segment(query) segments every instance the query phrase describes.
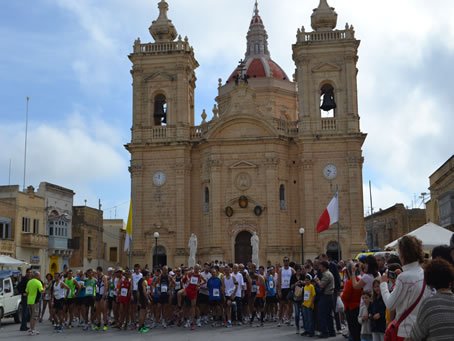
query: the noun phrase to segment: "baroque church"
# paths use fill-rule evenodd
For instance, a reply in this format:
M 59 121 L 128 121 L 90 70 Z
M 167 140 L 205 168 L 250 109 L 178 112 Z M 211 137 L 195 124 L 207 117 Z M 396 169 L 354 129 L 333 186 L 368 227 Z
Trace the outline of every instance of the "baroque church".
M 311 15 L 312 32 L 299 27 L 293 51 L 296 72 L 291 78 L 271 57 L 266 30 L 256 2 L 247 37 L 246 55 L 225 82 L 219 79 L 218 94 L 209 122 L 204 109 L 201 124 L 195 125 L 194 101 L 195 97 L 197 60 L 188 39 L 179 35 L 168 15 L 168 3 L 163 0 L 158 5 L 160 13 L 149 29 L 154 43 L 142 43 L 138 38 L 129 57 L 132 63 L 133 93 L 132 140 L 125 146 L 132 156 L 130 165 L 133 217 L 132 262 L 143 264 L 187 264 L 189 253 L 188 240 L 193 233 L 198 237 L 196 261 L 250 262 L 252 258 L 251 238 L 255 231 L 259 239 L 259 264 L 281 262 L 284 255 L 297 262 L 324 252 L 336 259 L 339 250 L 342 258 L 350 258 L 365 247 L 365 234 L 363 214 L 362 149 L 366 136 L 360 129 L 357 95 L 357 65 L 359 44 L 353 26 L 337 29 L 337 12 L 323 0 Z M 318 234 L 316 227 L 319 217 L 337 190 L 339 197 L 339 244 L 337 225 Z

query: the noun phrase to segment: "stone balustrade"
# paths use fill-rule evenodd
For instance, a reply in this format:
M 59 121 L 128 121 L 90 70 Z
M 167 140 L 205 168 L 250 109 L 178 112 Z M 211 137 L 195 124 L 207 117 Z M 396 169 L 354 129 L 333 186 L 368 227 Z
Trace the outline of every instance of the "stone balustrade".
M 322 118 L 321 121 L 321 130 L 324 131 L 333 131 L 337 130 L 337 119 L 335 118 Z
M 21 238 L 21 243 L 23 247 L 42 248 L 48 248 L 48 236 L 44 235 L 28 233 L 22 233 Z
M 314 32 L 309 32 L 299 31 L 297 36 L 298 42 L 311 42 L 326 41 L 341 40 L 354 39 L 355 35 L 355 32 L 353 28 L 351 28 L 344 30 L 324 31 Z
M 174 42 L 150 43 L 142 44 L 138 43 L 134 45 L 134 53 L 142 53 L 151 54 L 166 53 L 170 51 L 178 51 L 191 52 L 192 48 L 188 42 L 182 41 L 176 41 Z

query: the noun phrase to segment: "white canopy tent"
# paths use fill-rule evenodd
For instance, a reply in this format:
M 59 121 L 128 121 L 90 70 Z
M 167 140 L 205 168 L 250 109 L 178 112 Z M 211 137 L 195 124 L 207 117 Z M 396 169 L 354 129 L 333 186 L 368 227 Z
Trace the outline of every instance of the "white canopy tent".
M 3 267 L 19 267 L 24 265 L 27 264 L 27 263 L 13 258 L 9 256 L 4 255 L 0 255 L 0 266 Z
M 414 236 L 421 240 L 426 251 L 432 251 L 433 248 L 440 245 L 449 245 L 450 240 L 453 234 L 453 232 L 438 225 L 430 222 L 407 234 Z M 397 248 L 399 238 L 385 246 L 385 248 Z

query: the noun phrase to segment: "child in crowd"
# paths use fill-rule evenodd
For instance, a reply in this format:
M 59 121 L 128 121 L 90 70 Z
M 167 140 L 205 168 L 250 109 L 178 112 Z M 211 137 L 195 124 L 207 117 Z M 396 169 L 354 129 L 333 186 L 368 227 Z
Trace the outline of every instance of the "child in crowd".
M 314 315 L 313 311 L 314 307 L 314 299 L 316 294 L 314 286 L 311 282 L 313 277 L 309 274 L 306 274 L 305 278 L 304 295 L 304 299 L 302 304 L 303 308 L 303 321 L 305 332 L 301 335 L 313 337 L 314 335 Z
M 369 313 L 371 317 L 371 328 L 373 341 L 384 341 L 384 334 L 386 330 L 386 307 L 383 300 L 381 295 L 380 284 L 380 280 L 375 280 L 373 283 L 373 300 L 369 307 Z
M 371 292 L 367 291 L 364 291 L 362 297 L 363 304 L 360 307 L 359 315 L 358 316 L 358 320 L 361 325 L 361 341 L 372 341 L 371 322 L 369 321 L 371 321 L 369 313 L 369 307 L 371 303 L 371 299 L 372 297 Z

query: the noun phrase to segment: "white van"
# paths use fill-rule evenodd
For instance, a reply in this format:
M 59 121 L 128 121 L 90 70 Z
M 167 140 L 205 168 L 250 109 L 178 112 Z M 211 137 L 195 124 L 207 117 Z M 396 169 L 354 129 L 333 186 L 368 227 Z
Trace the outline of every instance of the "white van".
M 17 270 L 4 270 L 0 272 L 0 327 L 1 325 L 1 319 L 8 317 L 13 317 L 15 322 L 16 323 L 20 323 L 22 315 L 21 296 L 18 291 L 17 287 L 21 279 L 21 272 Z

